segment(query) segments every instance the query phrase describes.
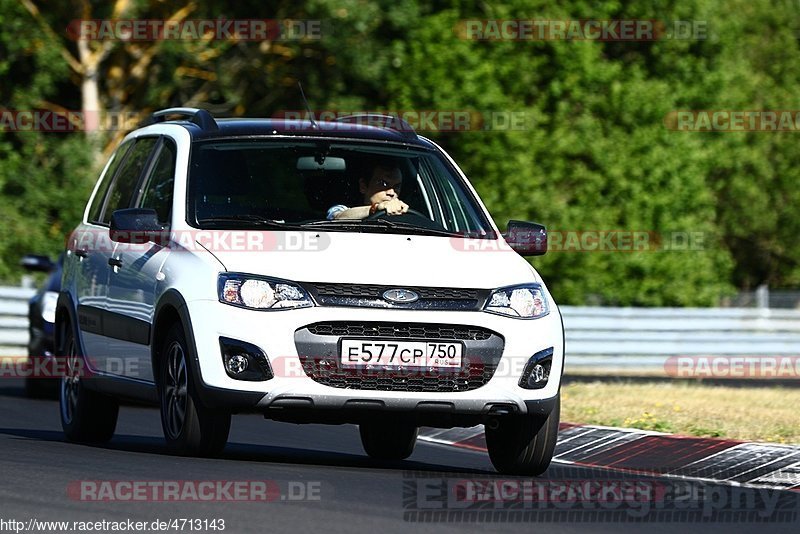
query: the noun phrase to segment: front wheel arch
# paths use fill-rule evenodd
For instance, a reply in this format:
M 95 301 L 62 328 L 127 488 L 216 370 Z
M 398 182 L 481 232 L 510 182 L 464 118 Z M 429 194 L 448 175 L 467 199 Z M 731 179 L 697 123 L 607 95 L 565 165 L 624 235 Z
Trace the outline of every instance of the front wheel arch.
M 173 326 L 177 324 L 181 326 L 184 332 L 188 331 L 177 310 L 174 306 L 167 304 L 160 310 L 152 327 L 153 331 L 151 338 L 151 367 L 156 385 L 160 387 L 158 372 L 160 361 L 163 356 L 161 352 L 167 335 Z
M 54 349 L 57 354 L 59 350 L 63 350 L 65 337 L 67 327 L 72 329 L 80 350 L 82 345 L 78 327 L 78 323 L 74 314 L 73 300 L 70 292 L 62 291 L 59 295 L 56 306 L 56 310 L 54 336 Z

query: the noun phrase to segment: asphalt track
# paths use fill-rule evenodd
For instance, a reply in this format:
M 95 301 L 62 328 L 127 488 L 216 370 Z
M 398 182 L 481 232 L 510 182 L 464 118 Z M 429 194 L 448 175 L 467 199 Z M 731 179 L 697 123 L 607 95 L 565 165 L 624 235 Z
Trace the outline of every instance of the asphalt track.
M 413 454 L 406 462 L 376 462 L 363 455 L 356 426 L 294 425 L 267 421 L 256 415 L 234 416 L 229 443 L 221 458 L 209 459 L 175 457 L 164 448 L 157 410 L 151 408 L 123 406 L 114 439 L 104 447 L 64 443 L 55 401 L 24 399 L 21 380 L 7 379 L 0 386 L 0 533 L 24 525 L 18 532 L 46 531 L 30 521 L 69 521 L 71 527 L 57 531 L 76 532 L 87 526 L 71 522 L 136 521 L 148 524 L 142 531 L 151 533 L 154 520 L 171 521 L 162 532 L 220 532 L 200 522 L 224 518 L 224 532 L 462 532 L 466 531 L 633 532 L 779 532 L 800 532 L 800 492 L 775 489 L 748 488 L 698 481 L 678 480 L 554 463 L 545 476 L 533 479 L 500 476 L 494 471 L 485 452 L 420 441 Z M 256 481 L 268 483 L 268 496 L 244 492 L 249 501 L 236 500 L 223 491 L 213 500 L 203 500 L 183 492 L 180 502 L 157 500 L 157 492 L 125 501 L 133 494 L 119 490 L 132 485 L 174 483 L 196 485 L 210 481 L 214 483 Z M 104 487 L 116 487 L 111 497 L 97 489 Z

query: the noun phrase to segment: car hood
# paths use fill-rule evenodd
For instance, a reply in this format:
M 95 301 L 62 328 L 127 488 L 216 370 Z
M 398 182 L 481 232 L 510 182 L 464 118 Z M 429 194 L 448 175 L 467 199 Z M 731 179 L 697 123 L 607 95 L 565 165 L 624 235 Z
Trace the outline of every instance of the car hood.
M 501 240 L 485 240 L 413 235 L 337 232 L 247 232 L 247 237 L 239 237 L 239 246 L 227 246 L 224 231 L 216 230 L 195 241 L 217 258 L 227 271 L 249 273 L 303 282 L 326 282 L 447 287 L 493 288 L 522 283 L 539 282 L 539 277 L 529 264 Z

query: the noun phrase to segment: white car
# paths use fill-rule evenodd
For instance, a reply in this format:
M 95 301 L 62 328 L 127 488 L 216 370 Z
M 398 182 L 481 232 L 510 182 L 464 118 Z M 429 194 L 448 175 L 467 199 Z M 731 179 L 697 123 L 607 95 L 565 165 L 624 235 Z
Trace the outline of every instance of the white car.
M 113 154 L 100 177 L 80 223 L 69 238 L 56 314 L 56 351 L 67 362 L 59 399 L 62 424 L 68 440 L 103 442 L 113 437 L 120 398 L 159 404 L 167 444 L 181 454 L 216 455 L 224 449 L 233 413 L 256 412 L 278 421 L 359 425 L 365 453 L 377 459 L 403 459 L 412 453 L 420 426 L 448 428 L 484 424 L 491 461 L 501 473 L 534 474 L 545 472 L 553 454 L 559 422 L 559 391 L 564 359 L 563 325 L 559 311 L 540 276 L 522 256 L 544 254 L 547 234 L 540 224 L 511 221 L 503 237 L 462 171 L 442 149 L 397 118 L 374 115 L 352 116 L 329 122 L 213 118 L 206 110 L 177 108 L 155 112 L 153 123 L 129 134 Z

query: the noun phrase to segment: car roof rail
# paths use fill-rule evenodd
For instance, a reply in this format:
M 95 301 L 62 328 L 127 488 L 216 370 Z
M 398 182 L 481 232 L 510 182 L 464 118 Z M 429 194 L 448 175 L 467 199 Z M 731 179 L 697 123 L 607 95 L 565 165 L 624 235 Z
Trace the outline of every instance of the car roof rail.
M 212 114 L 208 111 L 203 109 L 184 107 L 177 107 L 158 110 L 151 115 L 153 122 L 157 123 L 167 121 L 167 116 L 178 115 L 188 117 L 191 122 L 197 125 L 204 130 L 219 130 L 218 125 Z
M 355 124 L 375 126 L 394 130 L 400 133 L 405 137 L 411 139 L 418 139 L 417 134 L 413 127 L 406 121 L 395 115 L 382 114 L 376 113 L 358 113 L 335 118 L 335 122 L 340 122 L 350 124 Z

